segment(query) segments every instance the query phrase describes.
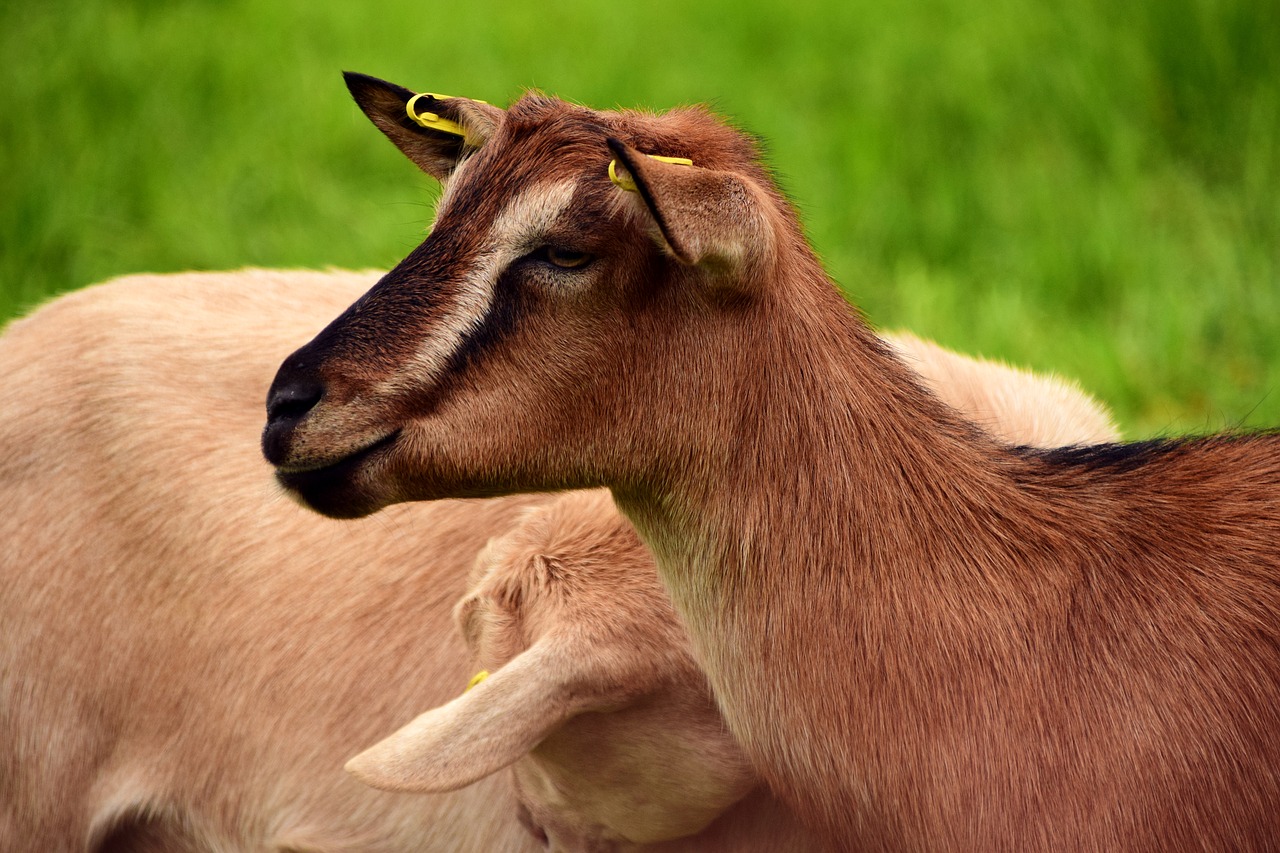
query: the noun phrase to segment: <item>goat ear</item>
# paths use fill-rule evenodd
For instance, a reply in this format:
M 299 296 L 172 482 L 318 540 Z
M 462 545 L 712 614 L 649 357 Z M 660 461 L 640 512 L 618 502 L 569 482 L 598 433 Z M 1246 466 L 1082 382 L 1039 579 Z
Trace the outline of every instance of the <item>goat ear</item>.
M 625 168 L 672 254 L 685 265 L 698 265 L 721 271 L 733 271 L 770 250 L 771 241 L 764 209 L 755 190 L 740 176 L 732 172 L 714 170 L 667 162 L 645 155 L 620 140 L 611 138 L 606 141 L 621 166 Z
M 344 769 L 372 787 L 392 791 L 439 792 L 455 790 L 479 780 L 517 761 L 571 717 L 606 703 L 589 671 L 584 670 L 585 657 L 546 637 L 468 691 L 444 705 L 423 714 L 393 734 L 348 761 Z
M 363 74 L 344 72 L 345 83 L 360 109 L 407 157 L 426 173 L 440 180 L 447 179 L 466 151 L 480 148 L 491 136 L 505 111 L 484 103 L 464 98 L 424 95 L 415 106 L 416 113 L 428 112 L 446 120 L 440 126 L 452 128 L 447 130 L 424 126 L 410 118 L 408 106 L 416 93 L 401 86 Z

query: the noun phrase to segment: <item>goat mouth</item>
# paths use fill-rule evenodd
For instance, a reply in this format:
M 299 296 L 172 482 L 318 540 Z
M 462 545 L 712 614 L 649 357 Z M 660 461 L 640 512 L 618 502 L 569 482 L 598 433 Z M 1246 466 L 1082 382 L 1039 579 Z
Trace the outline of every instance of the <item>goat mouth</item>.
M 333 517 L 351 518 L 369 514 L 379 508 L 357 481 L 357 475 L 370 461 L 388 456 L 401 435 L 400 429 L 395 431 L 336 460 L 312 467 L 277 467 L 276 479 L 284 488 L 293 493 L 314 510 Z

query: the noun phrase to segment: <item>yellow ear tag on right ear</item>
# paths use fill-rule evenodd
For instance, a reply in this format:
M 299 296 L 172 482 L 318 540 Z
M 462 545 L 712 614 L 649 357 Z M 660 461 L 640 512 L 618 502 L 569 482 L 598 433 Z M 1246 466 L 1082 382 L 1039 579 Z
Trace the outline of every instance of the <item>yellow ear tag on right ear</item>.
M 637 193 L 638 189 L 632 178 L 618 174 L 616 170 L 617 159 L 610 161 L 608 168 L 608 175 L 612 183 L 626 191 Z M 693 166 L 693 161 L 688 158 L 657 155 L 645 155 L 652 159 L 671 164 Z
M 489 676 L 489 672 L 485 670 L 482 670 L 478 672 L 470 679 L 464 692 L 466 692 L 470 690 Z

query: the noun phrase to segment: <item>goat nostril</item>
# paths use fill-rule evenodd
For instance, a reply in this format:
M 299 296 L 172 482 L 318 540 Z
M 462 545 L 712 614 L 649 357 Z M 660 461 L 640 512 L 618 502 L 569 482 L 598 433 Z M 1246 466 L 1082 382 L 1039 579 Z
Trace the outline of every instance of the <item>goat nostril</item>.
M 267 402 L 267 414 L 270 421 L 298 419 L 310 411 L 324 396 L 324 386 L 318 382 L 307 380 L 294 382 L 272 389 Z
M 325 385 L 318 380 L 301 374 L 296 370 L 286 370 L 287 365 L 282 367 L 268 393 L 266 402 L 267 420 L 261 440 L 263 454 L 270 463 L 278 466 L 288 459 L 291 452 L 295 428 L 303 417 L 315 407 L 325 394 Z

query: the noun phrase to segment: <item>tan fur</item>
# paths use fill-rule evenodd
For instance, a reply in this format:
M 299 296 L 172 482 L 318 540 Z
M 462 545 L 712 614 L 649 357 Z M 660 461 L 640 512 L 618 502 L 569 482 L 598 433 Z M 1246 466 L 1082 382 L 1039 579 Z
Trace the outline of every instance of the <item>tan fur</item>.
M 1014 449 L 976 429 L 926 391 L 831 286 L 749 140 L 698 109 L 654 115 L 597 112 L 529 95 L 514 104 L 450 190 L 455 199 L 422 246 L 314 342 L 286 359 L 273 385 L 263 446 L 282 482 L 318 511 L 353 518 L 399 501 L 607 485 L 652 552 L 732 732 L 766 783 L 836 847 L 896 850 L 1162 850 L 1200 847 L 1206 838 L 1231 849 L 1266 849 L 1280 831 L 1280 437 L 1262 434 L 1043 454 Z M 455 278 L 509 200 L 544 182 L 576 180 L 574 203 L 542 237 L 548 245 L 594 254 L 592 264 L 569 273 L 522 259 L 507 269 L 505 296 L 438 379 L 396 396 L 363 396 L 449 318 Z M 639 192 L 623 194 L 605 175 L 610 158 L 630 172 Z M 714 179 L 642 154 L 687 157 Z M 324 389 L 303 407 L 287 404 L 303 388 Z M 333 411 L 343 411 L 359 428 L 334 428 Z M 712 246 L 682 259 L 679 247 Z
M 368 789 L 341 771 L 352 744 L 371 740 L 420 709 L 460 693 L 471 672 L 466 649 L 456 638 L 449 616 L 476 553 L 489 536 L 508 528 L 531 499 L 417 505 L 365 522 L 333 524 L 280 496 L 254 449 L 263 385 L 292 340 L 311 334 L 373 281 L 368 273 L 249 272 L 130 277 L 67 296 L 14 323 L 0 337 L 0 368 L 6 388 L 0 419 L 0 703 L 0 849 L 9 853 L 80 851 L 479 851 L 539 849 L 516 819 L 508 782 L 496 779 L 438 798 L 395 798 Z
M 971 358 L 962 358 L 933 342 L 900 331 L 883 336 L 900 359 L 922 376 L 927 387 L 942 399 L 993 436 L 1013 444 L 1049 448 L 1069 445 L 1106 443 L 1119 440 L 1119 433 L 1109 413 L 1073 383 L 1058 376 L 1045 376 L 999 363 Z
M 478 562 L 470 591 L 457 608 L 459 623 L 481 666 L 494 671 L 487 681 L 455 702 L 420 717 L 418 730 L 405 729 L 383 742 L 429 766 L 437 763 L 442 735 L 447 729 L 472 754 L 498 730 L 556 713 L 540 702 L 509 703 L 495 720 L 483 718 L 491 699 L 481 691 L 505 678 L 540 681 L 563 677 L 566 665 L 514 670 L 551 638 L 563 637 L 574 661 L 587 661 L 596 674 L 591 683 L 609 686 L 593 711 L 572 717 L 528 753 L 508 754 L 518 794 L 531 822 L 559 850 L 623 851 L 645 841 L 664 851 L 733 851 L 737 853 L 816 850 L 816 842 L 761 788 L 742 753 L 725 729 L 682 627 L 658 581 L 651 557 L 604 490 L 571 493 L 527 512 L 516 529 L 490 543 Z M 367 764 L 382 781 L 391 776 L 373 757 Z
M 575 492 L 528 511 L 514 530 L 490 542 L 479 559 L 468 594 L 456 609 L 463 632 L 481 667 L 495 672 L 484 684 L 414 722 L 353 759 L 347 767 L 370 784 L 390 790 L 443 790 L 457 787 L 512 762 L 522 805 L 534 825 L 559 849 L 629 850 L 629 842 L 680 839 L 663 850 L 803 851 L 818 845 L 762 787 L 744 800 L 744 793 L 759 783 L 720 717 L 682 626 L 659 583 L 651 557 L 604 491 Z M 1012 443 L 1034 443 L 1047 434 L 1068 444 L 1106 436 L 1107 415 L 1095 402 L 1062 381 L 956 355 L 932 343 L 901 333 L 894 338 L 896 346 L 940 396 Z M 570 712 L 556 685 L 572 684 L 580 697 L 584 683 L 609 686 Z M 565 651 L 554 658 L 546 650 L 558 646 Z

